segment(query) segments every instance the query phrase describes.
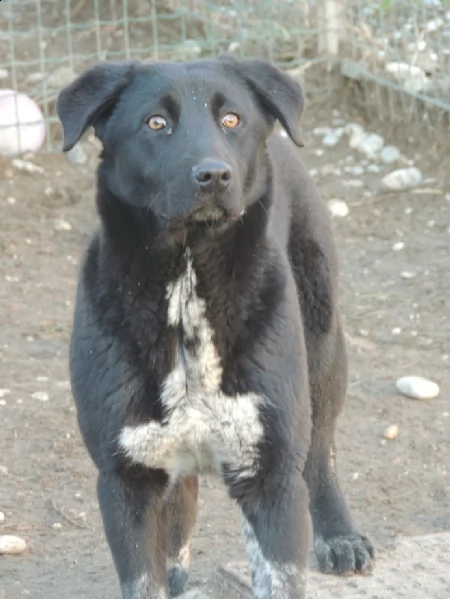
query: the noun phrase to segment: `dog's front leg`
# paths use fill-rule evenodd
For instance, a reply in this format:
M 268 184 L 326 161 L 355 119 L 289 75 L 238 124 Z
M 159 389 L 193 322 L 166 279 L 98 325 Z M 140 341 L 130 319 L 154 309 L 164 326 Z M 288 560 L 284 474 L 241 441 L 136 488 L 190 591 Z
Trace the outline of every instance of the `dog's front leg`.
M 307 561 L 309 540 L 308 517 L 308 492 L 302 477 L 298 471 L 289 475 L 286 470 L 275 477 L 270 477 L 262 486 L 261 481 L 256 482 L 251 497 L 240 502 L 243 515 L 243 527 L 246 550 L 251 565 L 254 599 L 305 599 L 305 592 Z
M 98 497 L 106 534 L 120 581 L 123 599 L 168 599 L 166 567 L 166 509 L 164 499 L 164 483 L 156 475 L 142 474 L 132 474 L 100 473 L 98 481 Z

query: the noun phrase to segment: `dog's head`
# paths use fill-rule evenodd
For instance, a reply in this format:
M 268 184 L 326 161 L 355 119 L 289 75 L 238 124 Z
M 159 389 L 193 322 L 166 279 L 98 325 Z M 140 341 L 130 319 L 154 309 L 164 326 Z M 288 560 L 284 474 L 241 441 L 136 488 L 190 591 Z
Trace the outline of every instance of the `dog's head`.
M 103 143 L 103 173 L 111 190 L 127 203 L 150 210 L 162 226 L 175 226 L 192 222 L 221 222 L 235 219 L 260 197 L 265 185 L 263 164 L 266 159 L 266 140 L 278 119 L 295 144 L 301 146 L 298 122 L 303 108 L 303 97 L 300 87 L 279 69 L 264 61 L 255 59 L 241 60 L 223 57 L 217 60 L 204 60 L 181 64 L 165 62 L 146 64 L 135 62 L 114 63 L 104 62 L 93 67 L 60 92 L 57 103 L 57 111 L 64 130 L 64 151 L 71 149 L 90 126 L 94 126 L 96 135 Z

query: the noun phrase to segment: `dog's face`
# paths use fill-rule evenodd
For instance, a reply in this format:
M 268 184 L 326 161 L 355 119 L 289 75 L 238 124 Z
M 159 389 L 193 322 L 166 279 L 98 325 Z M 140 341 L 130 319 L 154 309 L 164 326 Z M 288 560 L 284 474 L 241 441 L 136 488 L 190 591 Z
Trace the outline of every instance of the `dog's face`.
M 303 97 L 298 85 L 278 69 L 263 61 L 224 58 L 182 64 L 163 62 L 151 64 L 129 63 L 102 63 L 93 67 L 62 91 L 56 106 L 64 129 L 64 151 L 73 147 L 88 127 L 93 125 L 97 136 L 103 143 L 104 172 L 110 187 L 124 201 L 152 212 L 162 227 L 177 227 L 199 222 L 220 223 L 235 220 L 264 192 L 264 170 L 260 167 L 265 158 L 265 143 L 277 118 L 296 144 L 301 145 L 298 122 L 303 106 Z

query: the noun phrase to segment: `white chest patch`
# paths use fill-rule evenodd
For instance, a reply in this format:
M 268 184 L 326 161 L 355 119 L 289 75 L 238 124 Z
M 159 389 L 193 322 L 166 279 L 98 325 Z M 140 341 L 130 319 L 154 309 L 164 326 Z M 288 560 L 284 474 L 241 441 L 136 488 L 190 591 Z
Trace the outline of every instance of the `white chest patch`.
M 196 293 L 196 276 L 189 253 L 186 254 L 186 269 L 182 276 L 167 288 L 168 310 L 168 324 L 178 329 L 180 336 L 172 371 L 167 376 L 162 387 L 161 402 L 167 409 L 168 417 L 164 423 L 151 422 L 133 427 L 125 427 L 121 432 L 120 445 L 132 460 L 152 468 L 164 468 L 173 480 L 198 472 L 211 471 L 219 472 L 224 464 L 243 478 L 256 473 L 257 445 L 264 433 L 257 407 L 264 399 L 256 394 L 228 396 L 220 391 L 222 372 L 220 360 L 213 342 L 213 332 L 206 318 L 205 302 Z

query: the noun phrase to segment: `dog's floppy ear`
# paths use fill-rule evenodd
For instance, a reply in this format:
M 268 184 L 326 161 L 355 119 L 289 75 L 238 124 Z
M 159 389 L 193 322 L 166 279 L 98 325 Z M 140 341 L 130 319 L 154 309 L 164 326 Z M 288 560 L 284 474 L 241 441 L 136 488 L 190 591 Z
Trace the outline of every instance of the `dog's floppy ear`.
M 296 82 L 277 67 L 264 60 L 256 59 L 234 59 L 228 55 L 221 55 L 218 59 L 226 61 L 233 65 L 233 69 L 244 78 L 247 84 L 257 96 L 264 109 L 279 121 L 295 144 L 299 147 L 303 147 L 299 125 L 299 120 L 304 108 L 304 96 L 301 88 Z
M 90 68 L 60 92 L 56 105 L 57 114 L 62 124 L 64 136 L 63 151 L 68 151 L 76 144 L 87 129 L 95 124 L 97 120 L 107 109 L 111 107 L 119 95 L 129 83 L 133 72 L 138 64 L 137 62 L 127 62 L 117 63 L 105 61 Z

